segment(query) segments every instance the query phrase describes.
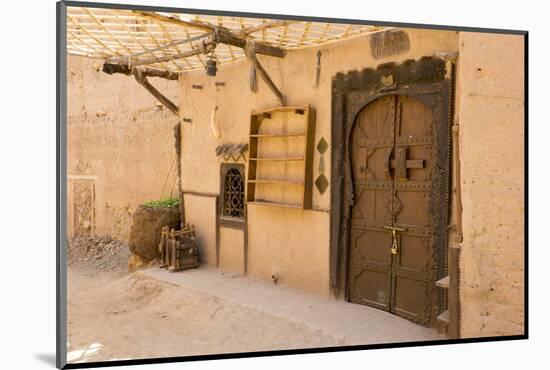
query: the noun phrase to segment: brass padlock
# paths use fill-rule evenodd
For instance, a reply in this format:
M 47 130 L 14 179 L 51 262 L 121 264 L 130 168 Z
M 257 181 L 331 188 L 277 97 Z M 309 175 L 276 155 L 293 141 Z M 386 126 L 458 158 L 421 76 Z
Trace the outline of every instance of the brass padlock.
M 392 232 L 392 239 L 391 254 L 396 255 L 398 252 L 398 244 L 396 232 L 397 231 L 403 232 L 407 230 L 404 228 L 392 226 L 384 226 L 384 229 L 391 230 Z
M 393 231 L 392 236 L 393 241 L 392 242 L 391 253 L 395 255 L 397 254 L 397 250 L 398 244 L 395 235 L 395 231 Z

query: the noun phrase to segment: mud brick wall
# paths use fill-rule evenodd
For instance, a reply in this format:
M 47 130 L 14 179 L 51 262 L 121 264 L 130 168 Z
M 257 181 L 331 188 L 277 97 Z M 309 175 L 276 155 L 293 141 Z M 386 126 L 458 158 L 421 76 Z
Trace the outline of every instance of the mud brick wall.
M 221 230 L 219 237 L 220 268 L 240 272 L 244 263 L 245 239 L 247 275 L 269 281 L 275 274 L 280 284 L 296 287 L 307 291 L 325 295 L 329 295 L 329 231 L 330 185 L 323 194 L 313 187 L 312 210 L 252 205 L 247 206 L 247 231 L 246 240 L 241 230 Z M 308 104 L 316 110 L 314 146 L 323 138 L 331 143 L 331 81 L 337 73 L 376 67 L 382 63 L 397 62 L 457 51 L 458 33 L 453 31 L 439 31 L 412 29 L 403 29 L 372 35 L 364 35 L 354 39 L 323 46 L 289 51 L 283 60 L 259 55 L 262 64 L 286 97 L 288 106 L 302 106 Z M 216 157 L 215 148 L 222 143 L 245 143 L 249 141 L 250 113 L 279 105 L 278 100 L 258 76 L 259 93 L 254 95 L 249 88 L 250 63 L 243 61 L 220 66 L 216 77 L 209 77 L 201 69 L 180 76 L 182 116 L 193 120 L 192 124 L 182 126 L 182 185 L 184 190 L 218 194 L 220 185 L 220 160 Z M 185 195 L 186 221 L 195 224 L 202 254 L 208 264 L 216 264 L 215 199 L 190 195 Z M 217 138 L 212 134 L 211 125 L 212 113 L 216 105 L 216 117 L 222 137 Z M 324 155 L 324 175 L 330 180 L 331 146 Z M 319 176 L 320 153 L 314 149 L 313 162 L 313 180 Z M 319 85 L 315 85 L 318 50 L 321 54 Z M 202 89 L 193 89 L 193 85 L 202 85 Z M 216 84 L 223 81 L 223 87 Z M 200 176 L 200 183 L 194 180 Z M 184 174 L 193 173 L 193 177 Z
M 156 100 L 131 77 L 120 75 L 109 76 L 101 71 L 101 61 L 75 56 L 69 56 L 67 74 L 68 96 L 68 237 L 79 235 L 106 235 L 124 240 L 128 237 L 132 213 L 140 203 L 160 197 L 163 186 L 166 180 L 165 194 L 173 190 L 173 194 L 177 196 L 177 188 L 175 184 L 174 141 L 173 127 L 178 121 L 172 112 L 159 106 Z M 151 77 L 150 82 L 174 102 L 178 102 L 179 88 L 177 81 L 168 81 Z M 171 164 L 173 169 L 167 179 Z
M 462 184 L 463 222 L 464 237 L 461 250 L 460 274 L 461 322 L 461 333 L 463 337 L 472 337 L 523 334 L 524 320 L 524 218 L 524 121 L 523 38 L 519 36 L 472 33 L 460 33 L 459 43 L 458 88 L 458 119 L 460 126 L 460 149 Z

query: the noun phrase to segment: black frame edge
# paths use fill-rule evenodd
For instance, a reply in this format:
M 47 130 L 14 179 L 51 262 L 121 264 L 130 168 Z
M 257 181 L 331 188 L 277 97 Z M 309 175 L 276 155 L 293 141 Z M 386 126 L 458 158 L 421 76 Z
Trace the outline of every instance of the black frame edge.
M 529 263 L 528 244 L 529 217 L 528 196 L 529 181 L 528 174 L 528 112 L 529 108 L 528 91 L 529 62 L 528 53 L 528 31 L 473 27 L 434 25 L 414 23 L 394 22 L 274 14 L 165 7 L 61 0 L 56 3 L 56 50 L 56 128 L 57 132 L 56 145 L 56 203 L 57 208 L 56 225 L 56 367 L 60 369 L 87 368 L 196 361 L 303 354 L 308 354 L 377 349 L 413 347 L 435 345 L 479 343 L 529 339 L 528 267 Z M 524 254 L 524 335 L 449 339 L 430 341 L 408 342 L 317 348 L 206 355 L 107 361 L 67 364 L 66 353 L 66 308 L 67 304 L 66 289 L 66 188 L 67 184 L 66 167 L 66 127 L 67 122 L 66 101 L 66 74 L 62 73 L 66 65 L 66 22 L 59 22 L 66 17 L 66 10 L 68 6 L 110 9 L 121 9 L 198 14 L 225 15 L 274 19 L 303 20 L 322 22 L 360 24 L 423 29 L 520 35 L 524 37 L 524 189 Z
M 66 73 L 67 67 L 66 4 L 62 1 L 56 3 L 56 122 L 56 202 L 57 206 L 56 219 L 56 367 L 60 369 L 65 367 L 67 363 L 67 354 L 66 350 L 67 336 L 66 316 L 67 306 L 67 295 L 66 246 L 67 242 L 66 233 L 66 193 L 67 181 L 66 150 L 67 144 L 66 140 L 67 120 L 67 92 Z
M 494 342 L 514 340 L 522 340 L 527 339 L 525 335 L 515 335 L 513 336 L 455 339 L 448 339 L 427 341 L 411 342 L 386 343 L 382 344 L 356 345 L 332 347 L 324 347 L 300 349 L 265 351 L 236 353 L 205 355 L 183 356 L 177 357 L 151 358 L 128 360 L 121 360 L 97 362 L 68 364 L 62 369 L 72 369 L 137 365 L 167 363 L 215 360 L 234 359 L 252 357 L 259 357 L 282 356 L 300 354 L 310 354 L 340 352 L 354 350 L 352 351 L 375 349 L 401 348 L 434 345 L 461 344 L 489 342 Z

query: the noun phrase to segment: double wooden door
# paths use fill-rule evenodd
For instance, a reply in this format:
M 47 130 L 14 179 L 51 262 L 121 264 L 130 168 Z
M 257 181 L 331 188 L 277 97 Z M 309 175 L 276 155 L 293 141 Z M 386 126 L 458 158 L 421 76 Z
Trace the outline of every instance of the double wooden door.
M 419 100 L 399 95 L 391 95 L 376 100 L 368 105 L 358 114 L 351 136 L 351 159 L 353 175 L 354 199 L 352 210 L 349 273 L 349 297 L 352 302 L 377 307 L 424 325 L 434 324 L 436 300 L 433 279 L 434 270 L 433 221 L 430 216 L 430 204 L 434 158 L 433 149 L 434 141 L 432 111 Z

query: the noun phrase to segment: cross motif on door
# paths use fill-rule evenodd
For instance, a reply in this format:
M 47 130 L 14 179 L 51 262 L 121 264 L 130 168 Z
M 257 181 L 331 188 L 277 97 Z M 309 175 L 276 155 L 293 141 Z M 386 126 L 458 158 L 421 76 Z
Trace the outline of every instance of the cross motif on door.
M 415 160 L 407 160 L 407 147 L 398 147 L 396 149 L 395 160 L 389 160 L 389 155 L 391 155 L 391 148 L 387 155 L 387 168 L 386 173 L 389 177 L 389 167 L 395 169 L 395 178 L 400 181 L 407 181 L 407 169 L 412 168 L 424 168 L 425 164 L 423 159 Z

